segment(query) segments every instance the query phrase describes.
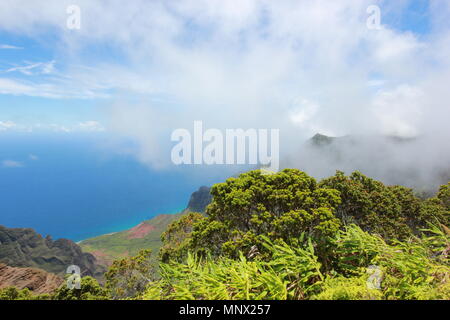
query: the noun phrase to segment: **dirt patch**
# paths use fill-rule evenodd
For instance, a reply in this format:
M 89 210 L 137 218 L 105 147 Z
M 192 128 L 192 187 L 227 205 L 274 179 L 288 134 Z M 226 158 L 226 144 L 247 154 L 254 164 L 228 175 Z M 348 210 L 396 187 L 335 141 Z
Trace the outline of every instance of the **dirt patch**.
M 156 229 L 154 226 L 148 224 L 143 222 L 129 230 L 128 233 L 128 239 L 135 239 L 144 238 L 147 234 Z
M 104 252 L 100 250 L 95 250 L 90 252 L 96 259 L 98 264 L 108 267 L 111 266 L 114 260 L 114 258 Z
M 34 268 L 20 268 L 7 266 L 3 264 L 0 264 L 0 289 L 12 286 L 21 289 L 27 288 L 37 294 L 53 293 L 64 281 L 61 277 L 43 270 Z

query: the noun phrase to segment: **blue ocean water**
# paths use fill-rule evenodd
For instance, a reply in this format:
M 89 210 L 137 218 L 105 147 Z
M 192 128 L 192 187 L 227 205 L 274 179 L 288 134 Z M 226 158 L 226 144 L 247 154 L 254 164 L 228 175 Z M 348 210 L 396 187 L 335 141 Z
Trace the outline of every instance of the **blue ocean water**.
M 63 237 L 77 241 L 102 234 L 127 229 L 160 213 L 176 213 L 185 208 L 192 192 L 202 185 L 211 185 L 227 178 L 230 174 L 220 168 L 204 168 L 187 167 L 168 170 L 154 170 L 139 162 L 131 154 L 120 154 L 103 147 L 105 137 L 100 134 L 93 135 L 69 134 L 0 134 L 0 224 L 9 227 L 29 227 L 44 235 L 50 234 L 54 239 Z

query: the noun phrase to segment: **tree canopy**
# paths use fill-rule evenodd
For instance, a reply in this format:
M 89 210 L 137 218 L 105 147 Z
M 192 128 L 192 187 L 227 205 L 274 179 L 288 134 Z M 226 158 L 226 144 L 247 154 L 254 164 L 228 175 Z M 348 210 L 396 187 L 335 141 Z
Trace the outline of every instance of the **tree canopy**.
M 436 197 L 424 200 L 416 196 L 412 189 L 401 186 L 387 186 L 356 171 L 347 177 L 342 171 L 319 182 L 298 169 L 286 169 L 278 174 L 266 175 L 257 169 L 215 185 L 211 189 L 212 201 L 207 208 L 205 216 L 192 213 L 171 225 L 163 238 L 164 245 L 162 252 L 165 261 L 185 257 L 188 250 L 201 254 L 236 257 L 239 251 L 248 253 L 257 246 L 261 251 L 259 235 L 263 235 L 272 240 L 282 240 L 287 243 L 298 242 L 299 237 L 314 240 L 324 254 L 329 248 L 329 238 L 333 236 L 347 224 L 356 224 L 364 231 L 379 235 L 387 241 L 398 239 L 406 239 L 420 234 L 422 229 L 427 227 L 429 223 L 449 225 L 449 185 L 442 186 Z

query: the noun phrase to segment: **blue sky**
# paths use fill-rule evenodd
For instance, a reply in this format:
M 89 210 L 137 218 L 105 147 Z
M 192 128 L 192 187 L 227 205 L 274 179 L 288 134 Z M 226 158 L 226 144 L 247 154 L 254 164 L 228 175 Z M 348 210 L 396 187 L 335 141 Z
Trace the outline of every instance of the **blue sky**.
M 152 166 L 161 165 L 161 152 L 167 152 L 169 141 L 159 139 L 175 128 L 188 126 L 197 118 L 215 127 L 272 127 L 285 128 L 287 140 L 299 135 L 308 136 L 318 131 L 337 135 L 366 130 L 391 134 L 417 135 L 430 124 L 419 119 L 423 108 L 434 105 L 437 92 L 429 95 L 426 90 L 434 80 L 448 77 L 448 60 L 445 53 L 447 49 L 449 2 L 420 0 L 382 1 L 299 1 L 224 1 L 187 0 L 168 3 L 164 1 L 134 1 L 126 6 L 120 1 L 62 1 L 46 0 L 39 4 L 28 1 L 3 0 L 0 16 L 0 130 L 20 130 L 24 131 L 49 130 L 56 133 L 78 131 L 98 132 L 109 131 L 135 139 L 142 145 L 136 157 Z M 367 6 L 377 4 L 381 11 L 381 30 L 366 30 Z M 81 11 L 81 30 L 69 30 L 66 25 L 68 4 L 78 5 Z M 349 114 L 359 119 L 377 118 L 377 125 L 368 125 L 367 120 L 349 121 Z M 410 104 L 425 93 L 422 105 Z M 437 114 L 445 114 L 445 107 L 436 104 Z

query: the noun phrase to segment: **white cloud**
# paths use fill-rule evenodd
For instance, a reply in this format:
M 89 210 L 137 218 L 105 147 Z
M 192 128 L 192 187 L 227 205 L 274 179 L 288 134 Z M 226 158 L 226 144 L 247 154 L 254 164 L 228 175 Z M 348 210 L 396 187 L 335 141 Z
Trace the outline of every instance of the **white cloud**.
M 48 125 L 40 125 L 37 127 L 36 126 L 32 128 L 33 132 L 36 128 L 38 128 L 41 130 L 46 130 L 50 129 L 52 131 L 57 132 L 68 133 L 72 131 L 71 129 L 64 125 L 56 124 L 52 124 Z
M 78 124 L 78 128 L 82 131 L 87 131 L 100 132 L 105 131 L 105 129 L 99 122 L 95 121 L 87 121 L 85 122 L 81 122 Z
M 14 80 L 4 78 L 0 78 L 0 93 L 3 94 L 11 94 L 15 95 L 20 94 L 30 94 L 35 90 L 31 87 L 21 83 Z
M 56 83 L 41 81 L 35 82 L 23 80 L 4 78 L 0 78 L 0 94 L 17 95 L 21 95 L 54 99 L 82 99 L 103 98 L 107 98 L 108 94 L 96 91 L 84 85 L 81 85 L 75 81 L 67 81 L 63 79 L 56 80 Z
M 85 132 L 102 132 L 106 130 L 102 124 L 97 121 L 89 120 L 90 121 L 81 122 L 71 125 L 52 124 L 48 125 L 44 124 L 37 124 L 30 127 L 32 131 L 41 130 L 50 130 L 56 132 L 68 133 Z
M 22 162 L 11 160 L 3 160 L 2 162 L 2 166 L 6 168 L 19 168 L 24 166 Z
M 38 156 L 33 154 L 29 154 L 29 159 L 33 161 L 35 161 L 39 160 L 39 157 Z
M 80 31 L 67 30 L 65 9 L 71 0 L 48 0 L 45 7 L 37 2 L 21 0 L 3 0 L 4 7 L 0 13 L 0 29 L 40 37 L 51 28 L 60 38 L 57 48 L 57 57 L 65 57 L 64 68 L 51 79 L 28 81 L 0 78 L 0 93 L 63 98 L 83 97 L 88 98 L 106 97 L 113 98 L 109 112 L 112 129 L 135 139 L 141 144 L 136 156 L 151 165 L 161 165 L 170 146 L 170 131 L 177 128 L 190 128 L 194 120 L 201 120 L 210 128 L 281 128 L 282 141 L 286 146 L 297 142 L 315 130 L 340 134 L 355 133 L 426 134 L 433 130 L 448 134 L 450 92 L 447 88 L 450 79 L 450 31 L 448 19 L 449 8 L 448 1 L 436 0 L 431 6 L 432 34 L 422 36 L 392 28 L 384 22 L 384 17 L 408 7 L 412 0 L 390 3 L 382 2 L 382 30 L 370 30 L 366 28 L 367 8 L 373 0 L 308 1 L 292 0 L 275 1 L 263 0 L 225 1 L 221 0 L 188 0 L 168 2 L 137 0 L 124 5 L 123 1 L 111 0 L 106 7 L 103 1 L 79 0 L 82 22 Z M 83 55 L 106 42 L 122 58 L 113 60 L 108 56 Z M 291 102 L 299 96 L 310 102 L 293 108 Z M 55 126 L 55 130 L 74 130 L 71 126 Z M 93 123 L 82 128 L 97 128 Z
M 379 87 L 383 86 L 386 82 L 384 80 L 380 79 L 372 79 L 368 81 L 367 84 L 370 87 Z
M 400 34 L 388 29 L 384 29 L 375 34 L 376 38 L 374 41 L 379 42 L 379 46 L 375 47 L 374 57 L 381 63 L 388 62 L 395 62 L 399 60 L 409 56 L 413 54 L 423 46 L 412 33 L 404 33 Z
M 24 48 L 12 45 L 4 44 L 0 44 L 0 49 L 5 49 L 16 50 L 20 50 Z
M 52 60 L 53 61 L 45 62 L 40 62 L 34 63 L 28 62 L 23 66 L 18 66 L 10 68 L 4 71 L 7 73 L 14 72 L 19 72 L 25 75 L 36 75 L 49 74 L 54 72 L 55 71 L 55 67 L 54 66 L 56 61 Z
M 16 123 L 15 123 L 11 121 L 0 121 L 0 131 L 4 131 L 13 129 L 17 127 Z
M 107 130 L 100 122 L 92 120 L 71 124 L 44 123 L 24 124 L 18 124 L 14 122 L 10 121 L 0 121 L 0 131 L 31 132 L 51 131 L 55 132 L 66 133 L 93 132 L 102 132 Z M 35 160 L 37 159 L 33 159 L 34 155 L 30 155 L 30 159 Z
M 381 131 L 383 134 L 396 136 L 409 137 L 414 137 L 419 134 L 420 122 L 425 111 L 423 102 L 423 93 L 420 88 L 403 85 L 389 91 L 380 91 L 374 99 L 372 108 L 375 119 L 379 121 L 381 126 Z
M 306 122 L 311 120 L 317 113 L 320 107 L 316 103 L 308 101 L 309 100 L 303 99 L 301 101 L 294 103 L 294 109 L 291 116 L 291 120 L 295 123 L 299 125 L 304 125 Z

